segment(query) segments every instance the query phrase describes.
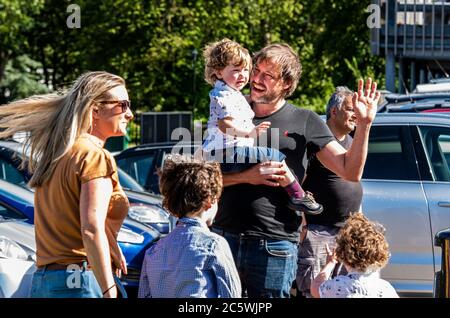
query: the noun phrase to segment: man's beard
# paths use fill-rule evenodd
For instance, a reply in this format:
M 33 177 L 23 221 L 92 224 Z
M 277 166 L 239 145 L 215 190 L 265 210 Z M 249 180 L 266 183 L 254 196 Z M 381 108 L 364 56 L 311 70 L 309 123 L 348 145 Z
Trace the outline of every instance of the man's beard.
M 274 103 L 283 98 L 283 94 L 277 94 L 276 92 L 272 92 L 272 93 L 261 95 L 257 98 L 259 99 L 253 99 L 252 97 L 252 103 L 255 104 L 267 104 Z

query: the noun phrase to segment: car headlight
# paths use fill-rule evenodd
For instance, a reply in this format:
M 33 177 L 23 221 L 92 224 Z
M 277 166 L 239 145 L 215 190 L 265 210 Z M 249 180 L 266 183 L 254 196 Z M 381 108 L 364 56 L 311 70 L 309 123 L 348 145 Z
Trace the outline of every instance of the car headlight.
M 26 261 L 29 260 L 29 254 L 18 244 L 14 241 L 4 236 L 0 236 L 0 257 L 7 258 L 22 260 Z
M 156 205 L 132 204 L 131 204 L 129 209 L 128 216 L 133 219 L 140 222 L 145 223 L 169 223 L 169 214 L 165 210 L 160 207 Z
M 144 239 L 144 236 L 136 233 L 127 228 L 126 228 L 122 226 L 120 230 L 119 231 L 118 236 L 117 238 L 118 242 L 126 243 L 139 244 L 143 243 Z

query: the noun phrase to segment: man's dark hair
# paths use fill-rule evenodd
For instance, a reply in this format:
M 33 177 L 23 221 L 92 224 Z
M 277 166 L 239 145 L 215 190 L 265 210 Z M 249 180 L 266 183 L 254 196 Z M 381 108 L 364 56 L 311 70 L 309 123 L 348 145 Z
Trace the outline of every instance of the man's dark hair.
M 211 203 L 219 199 L 222 191 L 222 176 L 219 163 L 215 162 L 208 162 L 181 157 L 166 160 L 161 173 L 160 184 L 160 189 L 161 193 L 164 197 L 163 202 L 163 207 L 177 217 L 182 217 L 190 213 L 200 211 L 204 203 L 211 199 Z

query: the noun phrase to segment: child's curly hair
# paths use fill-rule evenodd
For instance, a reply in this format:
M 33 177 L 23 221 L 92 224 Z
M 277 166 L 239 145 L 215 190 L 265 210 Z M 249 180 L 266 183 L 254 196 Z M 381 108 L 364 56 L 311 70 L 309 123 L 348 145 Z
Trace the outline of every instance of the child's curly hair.
M 161 174 L 160 181 L 160 189 L 161 193 L 164 197 L 163 202 L 163 206 L 171 213 L 177 217 L 182 217 L 192 212 L 196 212 L 201 210 L 204 203 L 209 199 L 212 203 L 219 199 L 222 191 L 222 176 L 220 166 L 217 162 L 208 162 L 197 160 L 183 156 L 173 156 L 165 161 Z
M 367 270 L 383 268 L 386 264 L 390 256 L 388 244 L 384 236 L 384 229 L 381 224 L 372 222 L 361 213 L 352 213 L 349 218 L 337 236 L 336 240 L 337 244 L 336 251 L 336 258 L 341 262 L 352 268 L 365 273 Z
M 203 54 L 205 61 L 205 69 L 204 73 L 205 79 L 208 83 L 214 86 L 217 79 L 216 71 L 222 70 L 228 65 L 243 66 L 251 68 L 251 57 L 247 49 L 246 49 L 236 42 L 226 38 L 220 41 L 208 44 L 205 48 Z

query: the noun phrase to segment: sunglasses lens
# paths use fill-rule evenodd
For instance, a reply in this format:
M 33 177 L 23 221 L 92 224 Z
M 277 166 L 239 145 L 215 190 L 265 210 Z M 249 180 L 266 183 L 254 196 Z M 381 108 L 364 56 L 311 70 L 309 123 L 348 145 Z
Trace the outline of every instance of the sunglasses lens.
M 121 108 L 123 113 L 127 111 L 128 108 L 130 108 L 131 104 L 129 101 L 125 100 L 121 101 L 120 102 Z

